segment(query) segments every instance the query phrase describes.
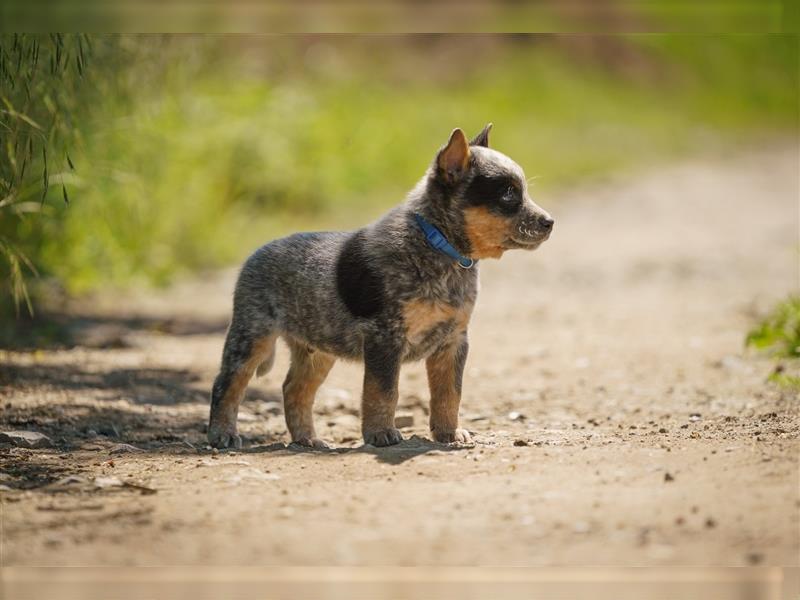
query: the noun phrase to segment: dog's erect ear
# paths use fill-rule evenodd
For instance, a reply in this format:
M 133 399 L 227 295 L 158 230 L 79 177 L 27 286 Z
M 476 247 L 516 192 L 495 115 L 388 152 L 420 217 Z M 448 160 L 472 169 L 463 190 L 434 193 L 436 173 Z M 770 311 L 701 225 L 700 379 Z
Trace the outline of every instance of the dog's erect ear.
M 488 123 L 479 134 L 474 137 L 470 142 L 470 146 L 480 146 L 488 148 L 489 146 L 489 134 L 491 130 L 493 125 L 492 123 Z
M 448 143 L 439 152 L 437 156 L 436 162 L 438 174 L 446 180 L 452 183 L 461 177 L 466 171 L 469 163 L 470 151 L 466 136 L 460 128 L 455 128 L 451 134 Z

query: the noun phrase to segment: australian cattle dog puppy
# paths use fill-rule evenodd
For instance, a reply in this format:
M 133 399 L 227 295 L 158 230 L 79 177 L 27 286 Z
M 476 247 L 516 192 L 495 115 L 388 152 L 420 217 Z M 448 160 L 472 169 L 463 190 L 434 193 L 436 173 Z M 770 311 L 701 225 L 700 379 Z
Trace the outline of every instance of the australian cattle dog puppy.
M 468 351 L 467 329 L 478 291 L 478 260 L 501 257 L 509 249 L 533 250 L 549 238 L 554 222 L 550 215 L 531 200 L 522 168 L 507 156 L 489 147 L 490 124 L 470 142 L 461 129 L 455 129 L 407 200 L 374 223 L 352 232 L 299 233 L 265 244 L 244 262 L 235 288 L 232 319 L 224 346 L 221 368 L 212 388 L 208 440 L 216 448 L 242 446 L 237 430 L 237 409 L 253 373 L 265 374 L 273 364 L 276 339 L 281 336 L 291 349 L 291 365 L 283 385 L 285 418 L 292 442 L 309 447 L 328 447 L 316 434 L 312 413 L 315 394 L 337 359 L 363 361 L 362 430 L 364 443 L 379 446 L 398 444 L 403 438 L 394 423 L 400 366 L 405 362 L 425 359 L 430 391 L 430 428 L 433 439 L 442 443 L 470 442 L 469 432 L 459 427 L 458 415 L 464 367 Z

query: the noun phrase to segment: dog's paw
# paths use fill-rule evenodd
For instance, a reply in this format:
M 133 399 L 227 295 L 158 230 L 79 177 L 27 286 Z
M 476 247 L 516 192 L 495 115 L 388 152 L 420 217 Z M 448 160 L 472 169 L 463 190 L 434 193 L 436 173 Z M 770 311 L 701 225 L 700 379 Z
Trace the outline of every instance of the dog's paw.
M 224 425 L 213 423 L 209 426 L 207 437 L 210 445 L 215 448 L 222 449 L 228 448 L 239 449 L 242 447 L 242 440 L 238 433 L 235 423 L 231 425 L 230 424 Z
M 452 443 L 467 444 L 473 443 L 471 437 L 467 430 L 458 428 L 458 429 L 447 431 L 432 431 L 432 435 L 435 441 L 448 444 Z
M 330 449 L 331 447 L 328 443 L 318 438 L 314 437 L 310 437 L 304 436 L 292 441 L 291 444 L 296 445 L 303 447 L 317 449 Z
M 371 431 L 365 431 L 363 435 L 365 444 L 366 444 L 378 447 L 383 447 L 397 444 L 403 441 L 403 438 L 399 430 L 395 428 L 387 428 Z

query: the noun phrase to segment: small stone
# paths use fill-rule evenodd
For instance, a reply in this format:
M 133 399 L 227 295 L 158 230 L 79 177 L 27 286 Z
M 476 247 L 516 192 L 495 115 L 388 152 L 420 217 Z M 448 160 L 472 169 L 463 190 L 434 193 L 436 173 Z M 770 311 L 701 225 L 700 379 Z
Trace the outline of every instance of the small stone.
M 665 428 L 663 427 L 658 430 L 659 433 L 664 434 L 668 432 L 669 431 Z
M 520 447 L 529 446 L 529 441 L 524 439 L 515 439 L 513 443 L 514 446 Z
M 575 360 L 574 365 L 576 369 L 587 369 L 591 364 L 591 360 L 587 357 L 580 357 Z
M 696 422 L 700 420 L 701 418 L 701 414 L 699 413 L 691 413 L 689 416 L 689 421 L 692 422 Z
M 414 427 L 414 417 L 413 413 L 409 412 L 401 412 L 396 414 L 395 419 L 395 427 L 399 429 L 410 427 Z
M 748 563 L 754 565 L 759 564 L 763 562 L 764 555 L 760 553 L 756 552 L 752 552 L 747 554 L 746 558 Z
M 490 419 L 487 415 L 479 414 L 470 414 L 465 417 L 465 419 L 471 422 L 475 422 L 486 421 Z
M 275 401 L 262 401 L 257 404 L 255 408 L 255 412 L 262 415 L 278 415 L 282 414 L 282 403 Z
M 96 477 L 94 480 L 94 486 L 100 489 L 104 489 L 114 487 L 121 487 L 125 484 L 118 478 L 116 477 Z
M 716 527 L 717 523 L 716 522 L 712 517 L 708 517 L 705 521 L 704 523 L 705 527 L 709 528 L 713 528 Z
M 666 472 L 664 476 L 664 481 L 667 482 L 671 482 L 675 480 L 674 476 L 668 472 Z
M 73 485 L 80 485 L 88 483 L 85 478 L 75 475 L 70 475 L 65 477 L 58 480 L 51 485 L 55 487 L 59 487 Z
M 354 429 L 359 430 L 360 428 L 360 421 L 357 416 L 349 414 L 340 414 L 328 419 L 327 425 L 331 427 L 337 427 L 350 430 Z
M 573 524 L 573 532 L 581 534 L 589 533 L 590 529 L 590 524 L 584 521 L 578 521 Z
M 135 453 L 144 452 L 144 450 L 129 444 L 121 443 L 115 445 L 110 449 L 109 453 L 112 455 L 128 453 Z
M 525 421 L 527 417 L 523 414 L 517 411 L 510 411 L 507 416 L 509 420 L 514 421 Z
M 45 435 L 37 432 L 29 431 L 8 431 L 6 432 L 0 432 L 0 443 L 10 443 L 18 447 L 34 449 L 35 448 L 46 448 L 52 446 L 52 441 Z

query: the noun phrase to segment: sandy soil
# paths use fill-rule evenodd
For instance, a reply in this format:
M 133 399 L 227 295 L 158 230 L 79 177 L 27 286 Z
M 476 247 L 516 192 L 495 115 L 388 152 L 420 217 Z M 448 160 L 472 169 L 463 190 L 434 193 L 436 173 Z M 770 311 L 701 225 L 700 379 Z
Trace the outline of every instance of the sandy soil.
M 385 450 L 361 446 L 358 433 L 359 365 L 338 364 L 317 398 L 317 430 L 337 447 L 330 453 L 290 448 L 281 411 L 280 384 L 288 364 L 285 346 L 271 375 L 252 384 L 239 417 L 246 448 L 239 452 L 212 453 L 205 442 L 208 391 L 220 356 L 234 274 L 227 272 L 179 285 L 165 293 L 102 299 L 70 309 L 84 316 L 70 323 L 79 345 L 69 349 L 0 353 L 0 430 L 29 429 L 50 435 L 54 448 L 35 450 L 0 445 L 2 561 L 5 566 L 48 565 L 798 565 L 800 404 L 797 395 L 765 383 L 773 363 L 744 352 L 743 336 L 760 312 L 797 285 L 798 155 L 784 147 L 677 165 L 634 178 L 610 181 L 539 202 L 553 212 L 557 223 L 551 240 L 535 254 L 517 252 L 481 265 L 482 290 L 471 328 L 471 351 L 465 376 L 462 420 L 475 439 L 473 447 L 449 447 L 429 441 L 426 426 L 427 395 L 423 365 L 406 366 L 401 377 L 401 408 L 414 416 L 403 444 Z

